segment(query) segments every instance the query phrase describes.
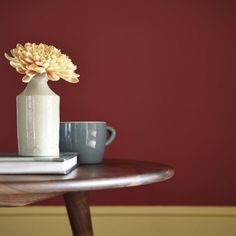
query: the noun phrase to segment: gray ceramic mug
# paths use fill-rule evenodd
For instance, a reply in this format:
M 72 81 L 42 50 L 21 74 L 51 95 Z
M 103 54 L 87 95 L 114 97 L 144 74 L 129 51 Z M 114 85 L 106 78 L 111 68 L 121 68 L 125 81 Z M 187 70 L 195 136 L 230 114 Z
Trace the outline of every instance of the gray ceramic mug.
M 77 121 L 73 122 L 60 122 L 60 152 L 79 152 L 79 162 L 82 164 L 96 164 L 102 162 L 105 149 L 105 147 L 112 143 L 116 136 L 116 132 L 114 128 L 106 125 L 106 122 L 82 121 Z M 106 135 L 109 133 L 109 136 Z

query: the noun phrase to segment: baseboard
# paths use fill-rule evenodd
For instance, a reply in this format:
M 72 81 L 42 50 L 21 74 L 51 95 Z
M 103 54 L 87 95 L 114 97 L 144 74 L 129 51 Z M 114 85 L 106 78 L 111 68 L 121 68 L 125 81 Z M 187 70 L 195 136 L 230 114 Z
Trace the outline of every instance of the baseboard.
M 165 236 L 228 236 L 236 236 L 236 207 L 183 207 L 179 206 L 175 207 L 169 206 L 162 207 L 156 206 L 110 206 L 108 207 L 98 206 L 96 207 L 91 207 L 92 218 L 95 236 L 154 236 L 158 235 Z M 0 208 L 0 235 L 5 236 L 11 236 L 15 235 L 20 236 L 43 236 L 47 235 L 60 236 L 68 236 L 72 235 L 65 208 L 61 206 L 55 207 L 40 207 L 5 208 Z

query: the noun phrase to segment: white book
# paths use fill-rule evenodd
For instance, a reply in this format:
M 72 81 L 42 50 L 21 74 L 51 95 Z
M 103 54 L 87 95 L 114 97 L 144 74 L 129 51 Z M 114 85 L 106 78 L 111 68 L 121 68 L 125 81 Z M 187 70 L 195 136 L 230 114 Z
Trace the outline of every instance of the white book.
M 57 157 L 50 156 L 46 157 L 23 156 L 19 156 L 16 154 L 0 153 L 0 174 L 67 174 L 78 165 L 78 160 L 77 153 L 62 153 Z

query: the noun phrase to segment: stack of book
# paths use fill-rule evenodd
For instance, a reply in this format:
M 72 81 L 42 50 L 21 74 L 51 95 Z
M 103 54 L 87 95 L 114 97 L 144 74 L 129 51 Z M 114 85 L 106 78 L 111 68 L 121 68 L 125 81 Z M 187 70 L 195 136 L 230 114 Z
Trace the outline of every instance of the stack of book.
M 16 154 L 6 154 L 0 153 L 0 174 L 66 174 L 70 172 L 79 165 L 79 159 L 77 153 L 63 153 L 56 157 L 51 156 L 45 157 L 37 157 L 31 156 L 33 157 L 25 156 L 23 157 Z

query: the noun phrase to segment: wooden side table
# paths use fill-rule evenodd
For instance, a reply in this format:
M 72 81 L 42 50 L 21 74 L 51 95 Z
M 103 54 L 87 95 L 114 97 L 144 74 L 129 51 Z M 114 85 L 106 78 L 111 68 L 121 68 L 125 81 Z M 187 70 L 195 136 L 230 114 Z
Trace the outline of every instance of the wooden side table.
M 92 236 L 93 234 L 89 205 L 86 198 L 86 191 L 128 187 L 149 184 L 164 181 L 170 178 L 174 175 L 174 170 L 170 167 L 162 164 L 138 161 L 116 160 L 106 160 L 103 164 L 95 165 L 82 165 L 67 175 L 0 175 L 0 206 L 22 206 L 55 196 L 63 195 L 74 236 Z

